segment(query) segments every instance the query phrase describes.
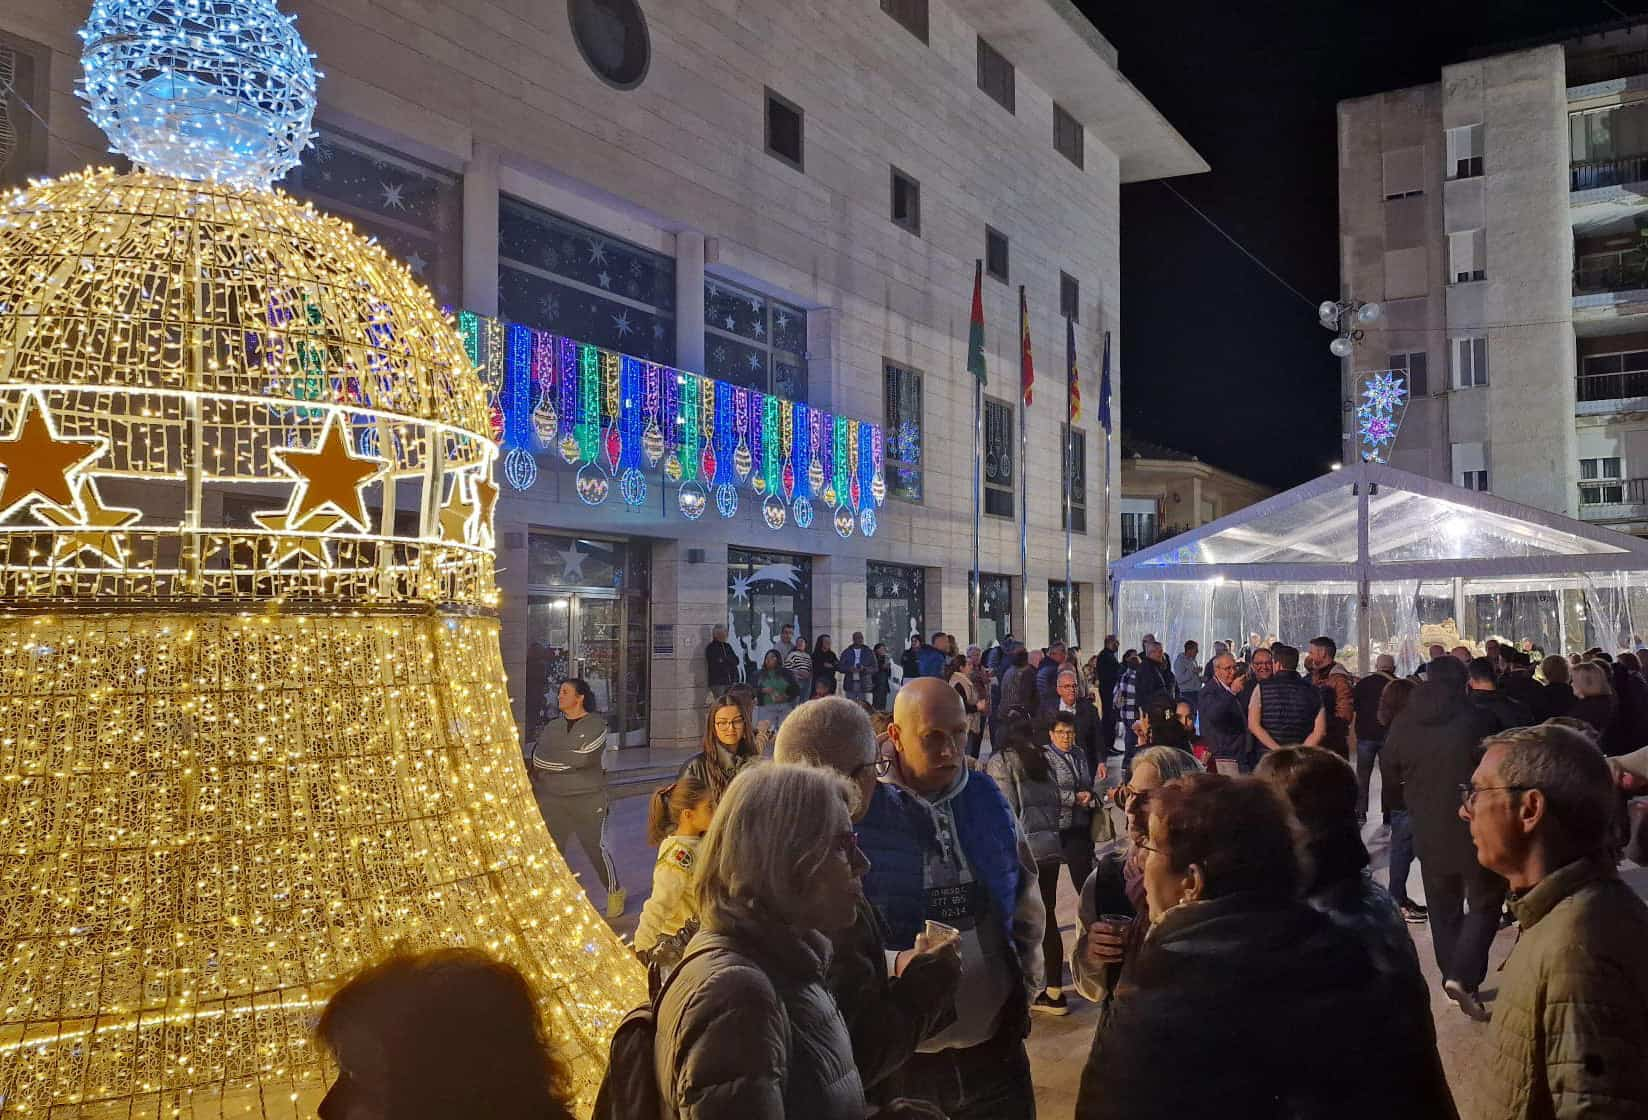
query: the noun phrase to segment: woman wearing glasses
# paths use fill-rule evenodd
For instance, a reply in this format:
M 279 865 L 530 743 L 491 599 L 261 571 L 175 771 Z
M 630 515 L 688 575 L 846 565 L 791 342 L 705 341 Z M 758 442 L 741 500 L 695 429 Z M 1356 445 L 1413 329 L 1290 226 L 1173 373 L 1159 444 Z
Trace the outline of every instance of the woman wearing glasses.
M 739 700 L 730 695 L 712 702 L 709 709 L 701 752 L 691 757 L 678 772 L 678 780 L 689 775 L 711 791 L 713 800 L 717 801 L 736 775 L 760 756 L 749 712 Z

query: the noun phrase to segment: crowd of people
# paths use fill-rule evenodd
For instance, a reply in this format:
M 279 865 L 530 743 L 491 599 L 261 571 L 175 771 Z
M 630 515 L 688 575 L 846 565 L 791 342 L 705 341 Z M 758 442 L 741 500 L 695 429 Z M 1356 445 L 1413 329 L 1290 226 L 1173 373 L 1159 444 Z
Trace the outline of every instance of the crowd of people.
M 1643 856 L 1626 798 L 1648 788 L 1648 652 L 1536 659 L 1510 643 L 1442 649 L 1405 677 L 1385 654 L 1360 681 L 1339 660 L 1335 641 L 1217 643 L 1205 666 L 1193 641 L 1171 660 L 1153 634 L 1123 653 L 1114 637 L 1085 665 L 1064 645 L 959 650 L 948 634 L 912 638 L 892 691 L 886 652 L 856 635 L 844 651 L 784 635 L 753 682 L 713 678 L 702 746 L 648 806 L 655 879 L 633 943 L 654 981 L 648 1070 L 615 1062 L 608 1075 L 642 1079 L 663 1117 L 835 1120 L 897 1117 L 1008 1120 L 1037 1115 L 1026 1042 L 1035 1014 L 1067 1014 L 1072 994 L 1101 1006 L 1073 1116 L 1458 1117 L 1440 1057 L 1428 986 L 1409 927 L 1427 923 L 1444 993 L 1465 1016 L 1489 1023 L 1470 1072 L 1472 1117 L 1648 1116 L 1648 912 L 1617 871 L 1625 851 Z M 564 1116 L 564 1077 L 532 1017 L 514 1013 L 478 1028 L 470 1008 L 485 1000 L 531 1005 L 517 974 L 475 953 L 396 959 L 357 978 L 332 1001 L 319 1032 L 343 1071 L 326 1116 L 434 1116 L 419 1059 L 460 1031 L 459 1051 L 503 1031 L 511 1085 L 485 1115 Z M 578 801 L 599 723 L 572 680 L 531 758 L 534 789 L 559 842 L 579 841 L 600 868 Z M 1512 920 L 1521 928 L 1492 998 L 1481 990 L 1497 931 Z M 1077 896 L 1078 929 L 1068 945 L 1054 916 L 1062 880 Z M 1389 886 L 1376 881 L 1364 837 L 1389 829 Z M 407 1042 L 404 1055 L 356 1041 L 372 1030 Z M 1408 893 L 1415 859 L 1425 905 Z

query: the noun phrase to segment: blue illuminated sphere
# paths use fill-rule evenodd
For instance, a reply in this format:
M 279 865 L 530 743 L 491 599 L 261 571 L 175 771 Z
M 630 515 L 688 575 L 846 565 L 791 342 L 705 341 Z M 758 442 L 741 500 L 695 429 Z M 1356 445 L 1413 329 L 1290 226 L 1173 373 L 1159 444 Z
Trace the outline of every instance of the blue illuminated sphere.
M 109 138 L 112 147 L 146 170 L 187 179 L 219 181 L 242 186 L 267 186 L 297 165 L 311 137 L 317 75 L 311 54 L 288 17 L 279 12 L 273 0 L 95 0 L 82 31 L 84 77 L 78 94 L 88 102 L 90 117 Z
M 730 518 L 736 515 L 738 508 L 738 494 L 736 489 L 731 483 L 722 483 L 715 488 L 715 500 L 718 513 L 724 518 Z
M 814 509 L 810 500 L 804 497 L 795 499 L 792 508 L 793 518 L 796 526 L 802 529 L 807 529 L 812 526 L 814 519 Z
M 537 478 L 538 470 L 534 457 L 529 453 L 519 448 L 514 448 L 507 453 L 504 460 L 504 472 L 507 482 L 516 490 L 521 491 L 530 490 Z

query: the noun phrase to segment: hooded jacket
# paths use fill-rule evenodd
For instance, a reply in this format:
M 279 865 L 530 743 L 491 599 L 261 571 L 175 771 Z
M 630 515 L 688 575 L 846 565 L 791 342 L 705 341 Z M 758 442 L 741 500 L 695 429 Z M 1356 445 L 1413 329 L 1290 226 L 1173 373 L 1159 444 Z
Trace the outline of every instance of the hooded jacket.
M 1429 663 L 1427 676 L 1389 729 L 1384 749 L 1391 771 L 1400 780 L 1412 824 L 1416 854 L 1431 872 L 1446 874 L 1473 873 L 1478 864 L 1468 824 L 1459 818 L 1459 787 L 1469 782 L 1480 758 L 1479 741 L 1495 729 L 1493 718 L 1467 698 L 1465 667 L 1455 658 L 1442 658 Z
M 716 925 L 696 935 L 657 1009 L 654 1063 L 667 1118 L 681 1120 L 863 1120 L 867 1105 L 844 1018 L 823 981 L 830 954 L 829 942 L 816 931 L 800 931 L 782 923 L 751 920 Z

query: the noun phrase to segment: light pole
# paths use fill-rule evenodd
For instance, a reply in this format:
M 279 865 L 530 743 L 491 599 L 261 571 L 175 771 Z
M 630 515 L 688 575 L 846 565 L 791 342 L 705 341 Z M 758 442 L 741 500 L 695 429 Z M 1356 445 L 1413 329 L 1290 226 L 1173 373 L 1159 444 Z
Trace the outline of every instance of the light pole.
M 1318 324 L 1336 335 L 1328 347 L 1334 356 L 1343 360 L 1352 358 L 1356 344 L 1364 338 L 1363 326 L 1378 321 L 1383 308 L 1376 302 L 1367 302 L 1348 298 L 1339 300 L 1325 300 L 1318 307 Z M 1346 461 L 1353 459 L 1355 432 L 1344 427 L 1350 420 L 1355 410 L 1355 401 L 1352 395 L 1346 395 L 1343 404 L 1342 433 Z M 1348 380 L 1342 377 L 1342 385 L 1349 385 L 1353 379 Z

